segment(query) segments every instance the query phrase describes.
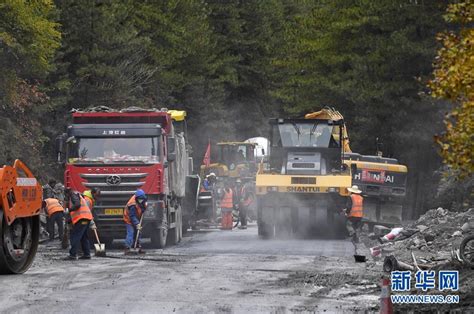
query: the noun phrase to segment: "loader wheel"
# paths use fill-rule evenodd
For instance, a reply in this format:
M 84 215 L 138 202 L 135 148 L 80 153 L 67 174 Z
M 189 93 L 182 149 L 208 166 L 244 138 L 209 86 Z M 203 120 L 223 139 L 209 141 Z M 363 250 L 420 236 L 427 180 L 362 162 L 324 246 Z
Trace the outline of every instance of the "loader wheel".
M 3 210 L 0 209 L 0 274 L 17 274 L 25 272 L 31 265 L 36 254 L 39 241 L 39 216 L 28 217 L 24 218 L 17 218 L 9 227 L 4 219 Z

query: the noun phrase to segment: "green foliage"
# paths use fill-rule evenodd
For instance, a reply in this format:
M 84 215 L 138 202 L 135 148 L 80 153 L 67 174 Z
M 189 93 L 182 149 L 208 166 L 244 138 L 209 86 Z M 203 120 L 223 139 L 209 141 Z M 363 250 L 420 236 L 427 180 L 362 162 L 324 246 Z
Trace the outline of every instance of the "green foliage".
M 49 19 L 54 9 L 52 2 L 47 0 L 34 1 L 6 0 L 0 3 L 0 52 L 2 60 L 9 60 L 1 65 L 29 74 L 44 75 L 52 66 L 50 62 L 56 50 L 59 46 L 60 33 L 57 29 L 57 24 Z
M 52 59 L 56 50 L 59 46 L 61 35 L 58 29 L 58 25 L 52 18 L 56 11 L 51 1 L 25 1 L 5 0 L 0 3 L 0 134 L 0 165 L 6 163 L 11 164 L 15 158 L 20 158 L 34 169 L 44 168 L 41 157 L 42 148 L 45 140 L 38 118 L 49 97 L 42 91 L 39 80 L 43 79 L 54 66 Z

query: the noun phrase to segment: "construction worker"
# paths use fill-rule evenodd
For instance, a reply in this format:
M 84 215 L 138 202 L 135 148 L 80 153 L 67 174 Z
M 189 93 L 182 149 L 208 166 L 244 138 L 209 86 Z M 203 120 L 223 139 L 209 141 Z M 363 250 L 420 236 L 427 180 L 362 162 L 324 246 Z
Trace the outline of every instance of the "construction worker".
M 65 196 L 64 194 L 65 188 L 63 184 L 59 182 L 57 182 L 53 187 L 53 192 L 54 198 L 58 199 L 62 206 L 63 205 L 64 207 L 64 202 Z
M 63 229 L 64 209 L 57 198 L 46 198 L 43 202 L 42 206 L 48 216 L 48 227 L 49 239 L 54 241 L 55 225 L 56 223 L 58 230 L 59 239 L 62 239 L 63 235 Z
M 90 224 L 90 228 L 92 229 L 96 229 L 96 225 L 94 220 L 96 218 L 96 214 L 94 210 L 95 203 L 98 198 L 100 197 L 100 193 L 101 193 L 100 189 L 95 187 L 90 190 L 88 190 L 84 191 L 82 195 L 86 201 L 92 213 L 94 218 L 91 222 Z
M 231 230 L 233 226 L 232 211 L 234 209 L 233 192 L 231 188 L 227 186 L 224 189 L 222 197 L 220 204 L 221 210 L 221 229 L 226 230 Z
M 145 211 L 147 206 L 147 197 L 145 193 L 142 189 L 138 189 L 128 202 L 124 210 L 123 218 L 126 225 L 126 230 L 127 232 L 125 242 L 126 247 L 125 250 L 125 254 L 128 254 L 130 252 L 130 248 L 134 247 L 136 239 L 137 232 L 142 229 L 140 222 L 141 218 Z M 138 247 L 140 248 L 139 252 L 143 253 L 140 246 Z M 140 236 L 138 239 L 138 246 L 140 242 Z
M 70 236 L 70 240 L 71 248 L 67 260 L 77 260 L 77 255 L 80 244 L 84 254 L 79 259 L 91 259 L 90 248 L 90 244 L 87 231 L 90 223 L 93 218 L 92 213 L 83 196 L 78 191 L 73 191 L 69 188 L 65 190 L 65 194 L 72 225 L 73 225 Z
M 46 184 L 42 187 L 43 189 L 43 200 L 49 198 L 54 198 L 54 187 L 56 184 L 56 180 L 54 179 L 50 179 L 47 184 Z
M 203 181 L 202 188 L 203 186 L 204 191 L 212 191 L 216 180 L 216 176 L 215 173 L 211 172 L 211 173 L 207 175 Z
M 362 192 L 357 185 L 353 185 L 352 187 L 347 189 L 350 193 L 350 196 L 347 201 L 346 208 L 346 214 L 347 218 L 346 225 L 349 235 L 355 242 L 359 241 L 358 235 L 362 226 L 363 210 L 363 198 L 361 194 Z
M 249 207 L 253 201 L 253 195 L 250 190 L 249 184 L 242 184 L 242 180 L 238 179 L 236 181 L 236 193 L 239 197 L 236 199 L 234 196 L 234 200 L 237 199 L 238 205 L 240 224 L 239 229 L 247 229 L 247 215 Z

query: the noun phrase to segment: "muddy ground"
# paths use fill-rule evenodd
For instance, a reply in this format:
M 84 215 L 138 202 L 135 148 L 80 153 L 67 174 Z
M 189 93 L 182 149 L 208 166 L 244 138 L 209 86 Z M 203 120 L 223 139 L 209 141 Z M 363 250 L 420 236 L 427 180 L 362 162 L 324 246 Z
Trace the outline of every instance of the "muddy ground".
M 219 313 L 267 312 L 278 313 L 307 312 L 378 312 L 380 290 L 381 262 L 354 263 L 354 245 L 348 240 L 263 240 L 258 238 L 256 226 L 252 226 L 247 230 L 220 231 L 216 230 L 190 232 L 179 245 L 162 250 L 147 250 L 147 255 L 127 257 L 123 255 L 120 242 L 116 241 L 113 248 L 107 248 L 108 257 L 68 262 L 61 260 L 68 252 L 59 249 L 59 242 L 41 244 L 34 266 L 24 275 L 2 276 L 0 288 L 0 312 L 5 313 L 75 313 L 79 312 L 106 313 L 146 313 L 150 312 Z

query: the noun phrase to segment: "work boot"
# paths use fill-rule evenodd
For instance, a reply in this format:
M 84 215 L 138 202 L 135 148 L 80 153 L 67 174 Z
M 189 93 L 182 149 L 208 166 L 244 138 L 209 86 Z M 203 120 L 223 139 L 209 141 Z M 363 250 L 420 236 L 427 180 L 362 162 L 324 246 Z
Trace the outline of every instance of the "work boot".
M 76 260 L 78 259 L 77 256 L 73 256 L 69 255 L 66 257 L 62 259 L 68 261 Z
M 84 255 L 79 258 L 79 259 L 83 260 L 87 260 L 91 259 L 91 256 L 89 255 Z
M 146 251 L 141 248 L 139 248 L 138 253 L 139 254 L 146 254 Z
M 247 226 L 246 225 L 242 225 L 238 227 L 239 229 L 246 230 L 247 228 Z
M 125 248 L 124 253 L 124 255 L 130 255 L 131 253 L 130 248 Z

